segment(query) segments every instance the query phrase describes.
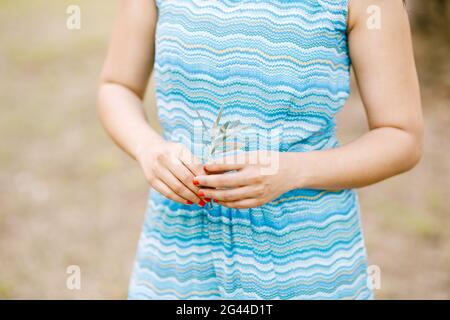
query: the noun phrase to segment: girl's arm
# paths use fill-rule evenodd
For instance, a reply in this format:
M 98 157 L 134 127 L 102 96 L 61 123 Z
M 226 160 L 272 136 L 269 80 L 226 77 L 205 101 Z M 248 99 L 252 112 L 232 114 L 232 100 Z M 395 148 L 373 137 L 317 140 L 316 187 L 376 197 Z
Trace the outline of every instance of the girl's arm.
M 299 183 L 301 187 L 335 189 L 361 187 L 366 186 L 411 169 L 418 163 L 422 152 L 423 124 L 421 108 L 421 101 L 407 13 L 401 0 L 351 0 L 349 10 L 349 44 L 352 63 L 360 90 L 362 100 L 366 110 L 370 131 L 357 140 L 342 147 L 325 151 L 304 154 L 301 161 Z M 367 8 L 373 4 L 381 9 L 381 29 L 369 29 L 366 23 L 368 17 Z
M 198 203 L 204 205 L 203 201 L 197 196 L 198 188 L 192 184 L 193 176 L 204 172 L 190 152 L 180 145 L 167 142 L 150 127 L 145 117 L 142 102 L 153 67 L 155 34 L 157 18 L 157 9 L 153 0 L 120 0 L 119 5 L 119 13 L 102 73 L 98 97 L 98 112 L 102 123 L 109 134 L 120 147 L 139 162 L 151 187 L 172 200 L 186 204 Z
M 151 129 L 146 120 L 142 103 L 153 66 L 154 54 L 154 40 L 156 24 L 156 9 L 150 0 L 135 0 L 131 1 L 123 0 L 119 2 L 118 14 L 105 63 L 103 68 L 98 96 L 98 112 L 104 127 L 118 145 L 132 157 L 138 158 L 139 150 L 157 143 L 161 143 L 161 137 Z
M 202 187 L 231 188 L 227 190 L 202 189 L 200 194 L 216 199 L 224 206 L 236 208 L 247 208 L 262 205 L 293 189 L 305 188 L 330 190 L 363 187 L 385 179 L 413 168 L 418 163 L 422 152 L 423 127 L 419 88 L 412 48 L 408 18 L 402 0 L 349 0 L 349 43 L 352 62 L 368 118 L 370 131 L 355 141 L 339 148 L 305 153 L 279 153 L 274 160 L 279 162 L 278 170 L 272 175 L 263 175 L 262 164 L 245 163 L 240 159 L 223 159 L 205 166 L 210 175 L 203 175 L 196 178 Z M 366 24 L 368 16 L 367 9 L 370 5 L 377 5 L 381 11 L 381 29 L 370 30 Z M 226 174 L 219 174 L 227 170 L 237 170 L 237 172 Z

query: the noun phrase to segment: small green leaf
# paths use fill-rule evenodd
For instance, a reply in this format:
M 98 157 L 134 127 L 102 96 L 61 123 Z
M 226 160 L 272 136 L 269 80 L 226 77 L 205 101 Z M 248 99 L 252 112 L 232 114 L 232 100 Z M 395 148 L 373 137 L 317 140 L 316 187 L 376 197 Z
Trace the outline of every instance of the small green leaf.
M 222 104 L 217 116 L 216 120 L 214 124 L 214 128 L 217 128 L 220 122 L 224 109 L 224 105 Z
M 200 120 L 201 121 L 204 128 L 205 129 L 207 129 L 206 123 L 204 121 L 203 117 L 202 117 L 197 109 L 195 109 L 195 111 L 197 114 Z
M 240 120 L 234 120 L 236 121 L 232 121 L 227 128 L 230 129 L 237 127 L 239 127 L 241 124 Z

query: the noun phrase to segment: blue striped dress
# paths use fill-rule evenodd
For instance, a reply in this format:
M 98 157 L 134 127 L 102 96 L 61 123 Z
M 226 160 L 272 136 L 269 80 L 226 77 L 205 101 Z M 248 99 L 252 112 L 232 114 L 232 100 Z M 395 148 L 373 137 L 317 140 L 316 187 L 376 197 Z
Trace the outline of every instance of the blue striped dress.
M 281 152 L 303 152 L 333 148 L 339 145 L 335 132 L 335 115 L 344 104 L 349 94 L 349 78 L 350 62 L 347 39 L 347 0 L 157 0 L 158 14 L 155 66 L 156 92 L 159 117 L 167 140 L 184 144 L 203 160 L 202 144 L 196 137 L 197 110 L 208 124 L 213 123 L 220 108 L 224 105 L 223 119 L 227 121 L 239 120 L 263 137 L 266 132 L 278 132 L 278 142 L 269 145 L 269 149 Z M 372 297 L 368 282 L 366 253 L 361 229 L 357 196 L 354 190 L 337 191 L 296 189 L 260 207 L 242 210 L 226 208 L 216 204 L 212 209 L 175 203 L 154 191 L 150 192 L 146 217 L 139 243 L 129 290 L 129 299 L 368 299 Z M 245 152 L 258 149 L 258 143 L 248 143 Z

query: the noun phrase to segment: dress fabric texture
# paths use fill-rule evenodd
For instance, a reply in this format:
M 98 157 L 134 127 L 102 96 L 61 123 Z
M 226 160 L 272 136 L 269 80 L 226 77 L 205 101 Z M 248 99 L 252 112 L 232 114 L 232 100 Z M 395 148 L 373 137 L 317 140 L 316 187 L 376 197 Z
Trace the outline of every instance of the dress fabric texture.
M 268 149 L 283 152 L 305 152 L 337 147 L 335 116 L 344 104 L 349 94 L 350 62 L 347 39 L 347 0 L 159 0 L 154 71 L 159 118 L 167 140 L 183 144 L 203 160 L 202 144 L 194 137 L 198 111 L 209 125 L 213 123 L 220 108 L 224 105 L 223 119 L 229 121 L 238 120 L 259 132 L 278 132 L 279 141 Z M 358 199 L 354 190 L 337 191 L 298 189 L 286 193 L 266 205 L 249 209 L 231 209 L 215 204 L 212 209 L 180 204 L 170 200 L 155 191 L 150 191 L 145 221 L 139 242 L 129 289 L 129 299 L 369 299 L 373 296 L 368 284 L 366 252 L 360 222 Z M 246 151 L 257 150 L 259 145 L 253 142 L 246 146 Z

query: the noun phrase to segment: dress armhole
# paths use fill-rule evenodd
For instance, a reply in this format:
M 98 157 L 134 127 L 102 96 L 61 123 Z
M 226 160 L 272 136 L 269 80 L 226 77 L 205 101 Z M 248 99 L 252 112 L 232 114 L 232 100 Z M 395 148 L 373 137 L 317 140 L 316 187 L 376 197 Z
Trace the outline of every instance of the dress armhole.
M 345 19 L 347 31 L 349 27 L 349 10 L 350 0 L 342 0 L 343 4 L 342 3 L 342 8 Z

